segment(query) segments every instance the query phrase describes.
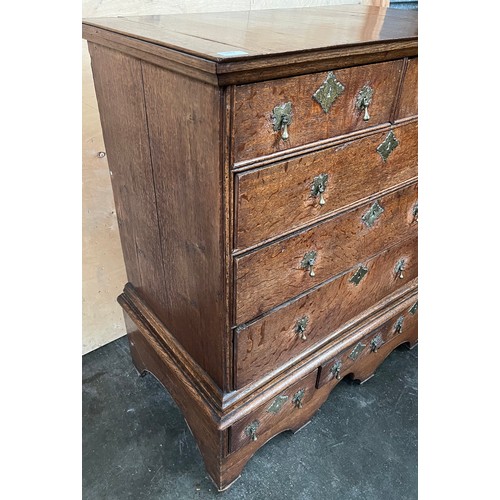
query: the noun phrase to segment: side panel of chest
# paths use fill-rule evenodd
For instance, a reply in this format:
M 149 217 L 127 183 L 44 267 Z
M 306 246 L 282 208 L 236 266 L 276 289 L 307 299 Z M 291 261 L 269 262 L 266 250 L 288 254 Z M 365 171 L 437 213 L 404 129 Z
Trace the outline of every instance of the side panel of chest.
M 223 388 L 226 362 L 224 348 L 227 319 L 225 303 L 225 257 L 222 154 L 219 146 L 222 142 L 222 93 L 218 88 L 91 43 L 90 48 L 96 88 L 106 142 L 128 279 L 169 331 L 200 366 Z

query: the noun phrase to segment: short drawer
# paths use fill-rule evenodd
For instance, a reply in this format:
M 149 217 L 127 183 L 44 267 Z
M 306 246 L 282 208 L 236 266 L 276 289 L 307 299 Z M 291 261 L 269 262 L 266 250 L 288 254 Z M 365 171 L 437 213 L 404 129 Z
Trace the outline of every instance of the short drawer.
M 314 408 L 309 408 L 309 403 L 314 396 L 318 370 L 316 368 L 306 376 L 283 391 L 249 414 L 230 428 L 230 451 L 235 451 L 245 446 L 258 447 L 283 430 L 294 429 L 304 418 L 304 414 L 312 413 Z
M 416 298 L 412 305 L 402 310 L 396 310 L 393 316 L 382 325 L 320 367 L 318 377 L 317 387 L 319 388 L 328 383 L 339 380 L 351 374 L 359 380 L 364 380 L 372 374 L 386 356 L 398 345 L 404 342 L 416 343 L 418 335 L 418 326 L 417 309 L 418 305 Z
M 407 67 L 404 78 L 396 115 L 396 119 L 403 119 L 417 116 L 418 112 L 418 58 L 408 59 Z
M 398 60 L 294 77 L 256 83 L 236 87 L 234 98 L 233 132 L 234 140 L 234 162 L 237 163 L 366 128 L 390 121 L 404 60 Z
M 368 196 L 417 176 L 417 121 L 318 152 L 312 153 L 267 167 L 236 175 L 236 204 L 237 210 L 236 247 L 242 249 L 252 246 L 308 223 Z
M 300 233 L 246 254 L 235 259 L 236 295 L 235 325 L 244 323 L 282 303 L 293 298 L 389 247 L 416 234 L 417 230 L 417 184 L 413 183 L 407 186 L 329 220 L 323 222 Z
M 374 257 L 363 262 L 304 296 L 249 324 L 237 329 L 235 335 L 235 387 L 239 389 L 281 367 L 285 368 L 287 364 L 328 337 L 335 338 L 335 332 L 341 333 L 346 329 L 340 328 L 358 318 L 363 319 L 378 302 L 416 278 L 418 274 L 417 238 L 413 238 L 386 250 Z M 367 271 L 358 280 L 359 268 Z

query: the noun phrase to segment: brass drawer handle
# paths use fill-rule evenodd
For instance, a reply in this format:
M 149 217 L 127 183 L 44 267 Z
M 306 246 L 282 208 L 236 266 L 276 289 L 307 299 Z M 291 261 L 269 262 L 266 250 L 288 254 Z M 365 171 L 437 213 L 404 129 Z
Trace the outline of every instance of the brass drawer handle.
M 302 401 L 304 397 L 305 393 L 305 389 L 300 389 L 293 397 L 292 402 L 296 408 L 300 409 L 303 407 L 303 403 Z
M 260 425 L 260 421 L 256 420 L 249 425 L 245 428 L 245 434 L 250 437 L 251 441 L 256 441 L 257 439 L 257 430 Z
M 340 374 L 342 366 L 342 362 L 340 361 L 338 361 L 334 363 L 334 364 L 330 370 L 330 371 L 335 379 L 339 380 L 340 378 Z
M 376 353 L 378 350 L 383 344 L 384 343 L 381 335 L 379 334 L 378 333 L 371 341 L 371 351 Z
M 289 137 L 288 128 L 292 121 L 292 105 L 291 101 L 281 105 L 276 106 L 272 113 L 272 117 L 273 129 L 276 133 L 281 130 L 281 138 L 283 141 L 287 141 Z
M 311 192 L 314 197 L 320 196 L 319 205 L 322 206 L 326 203 L 324 199 L 324 193 L 326 189 L 328 181 L 328 174 L 321 174 L 314 178 L 312 183 Z
M 405 269 L 406 264 L 405 259 L 400 259 L 397 263 L 395 268 L 394 270 L 396 277 L 399 277 L 400 279 L 404 279 L 404 274 L 403 272 Z
M 413 220 L 414 222 L 418 222 L 418 201 L 414 206 L 412 212 L 413 216 Z
M 317 252 L 315 251 L 308 251 L 304 256 L 301 262 L 301 268 L 304 268 L 309 270 L 309 276 L 311 277 L 315 277 L 314 266 L 316 262 Z
M 361 111 L 365 110 L 364 111 L 363 121 L 369 121 L 370 117 L 368 110 L 368 106 L 371 104 L 374 90 L 369 85 L 365 85 L 360 91 L 357 96 L 356 103 L 356 108 Z
M 305 341 L 306 339 L 305 330 L 306 330 L 309 319 L 307 316 L 304 316 L 298 320 L 295 327 L 295 331 L 302 340 Z
M 403 329 L 404 316 L 400 316 L 396 322 L 395 326 L 394 327 L 395 333 L 400 334 L 402 333 Z

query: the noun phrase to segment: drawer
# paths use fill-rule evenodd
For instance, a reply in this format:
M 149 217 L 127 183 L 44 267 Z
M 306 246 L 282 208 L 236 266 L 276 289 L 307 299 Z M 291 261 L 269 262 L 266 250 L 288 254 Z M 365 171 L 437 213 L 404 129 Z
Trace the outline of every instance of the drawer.
M 412 58 L 414 59 L 409 59 L 408 64 L 404 78 L 396 116 L 397 119 L 402 119 L 417 116 L 418 112 L 418 58 Z
M 313 142 L 330 138 L 390 121 L 404 60 L 398 60 L 294 77 L 239 86 L 235 87 L 233 125 L 233 141 L 234 162 L 237 163 Z M 363 104 L 369 102 L 366 115 Z M 287 140 L 284 132 L 286 122 Z
M 236 299 L 235 325 L 244 323 L 282 303 L 293 298 L 389 247 L 416 234 L 417 230 L 417 184 L 413 183 L 407 186 L 329 220 L 323 222 L 300 233 L 246 254 L 235 259 Z
M 237 226 L 235 247 L 242 249 L 252 246 L 338 210 L 361 199 L 417 176 L 417 121 L 389 130 L 334 147 L 260 169 L 236 175 Z M 383 157 L 377 148 L 396 137 L 398 144 Z
M 230 428 L 230 451 L 235 451 L 245 446 L 258 448 L 273 436 L 287 429 L 294 429 L 304 419 L 304 415 L 313 412 L 314 408 L 309 408 L 309 403 L 314 396 L 317 377 L 317 368 L 304 377 L 245 417 Z
M 339 380 L 351 373 L 355 378 L 362 381 L 368 378 L 390 352 L 402 342 L 409 341 L 413 344 L 417 341 L 418 332 L 417 304 L 416 299 L 412 306 L 395 312 L 391 319 L 359 341 L 320 367 L 318 377 L 317 387 L 319 388 L 328 383 Z
M 302 297 L 297 299 L 261 318 L 236 330 L 235 337 L 235 388 L 239 389 L 250 383 L 259 379 L 293 360 L 322 340 L 330 336 L 344 325 L 357 317 L 363 318 L 370 308 L 385 297 L 416 278 L 418 274 L 417 238 L 413 238 L 384 251 L 373 258 L 367 260 Z M 358 283 L 352 279 L 361 265 L 368 271 Z

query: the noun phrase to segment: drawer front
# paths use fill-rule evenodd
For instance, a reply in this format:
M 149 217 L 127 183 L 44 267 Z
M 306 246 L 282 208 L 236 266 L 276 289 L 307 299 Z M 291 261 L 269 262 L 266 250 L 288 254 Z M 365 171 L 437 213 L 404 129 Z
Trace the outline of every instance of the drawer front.
M 336 382 L 349 374 L 354 374 L 355 378 L 363 380 L 371 374 L 381 361 L 387 355 L 399 344 L 410 339 L 412 343 L 416 342 L 418 334 L 418 319 L 417 310 L 418 306 L 416 299 L 411 307 L 396 311 L 391 319 L 352 346 L 337 355 L 331 360 L 320 367 L 319 372 L 317 386 L 319 388 L 328 383 Z
M 246 322 L 257 316 L 342 272 L 358 263 L 380 252 L 389 246 L 415 235 L 417 231 L 417 183 L 413 184 L 381 197 L 375 201 L 352 210 L 291 237 L 254 251 L 235 259 L 236 293 L 236 308 L 235 319 L 236 325 Z
M 234 127 L 234 159 L 236 163 L 355 131 L 390 121 L 404 60 L 399 60 L 344 69 L 239 86 L 235 88 L 233 121 Z
M 235 451 L 245 446 L 258 448 L 269 439 L 283 430 L 294 428 L 303 418 L 305 413 L 311 412 L 308 404 L 314 396 L 317 377 L 317 368 L 305 377 L 289 387 L 277 396 L 269 400 L 263 405 L 232 426 L 230 432 L 230 451 Z
M 410 117 L 417 116 L 418 112 L 418 58 L 409 59 L 403 83 L 396 116 L 397 119 L 409 118 Z
M 237 201 L 237 214 L 236 247 L 242 249 L 252 246 L 338 210 L 356 201 L 415 177 L 417 173 L 417 121 L 395 128 L 392 132 L 398 143 L 388 155 L 382 156 L 377 149 L 392 138 L 391 132 L 387 131 L 294 159 L 278 163 L 268 167 L 240 174 L 236 177 Z
M 378 255 L 359 264 L 339 277 L 325 284 L 301 298 L 296 300 L 252 323 L 237 330 L 235 336 L 235 384 L 238 389 L 281 367 L 315 345 L 358 316 L 362 317 L 366 316 L 366 311 L 385 297 L 416 278 L 418 273 L 417 239 L 413 238 L 384 251 Z M 352 279 L 361 265 L 368 271 L 357 284 Z

